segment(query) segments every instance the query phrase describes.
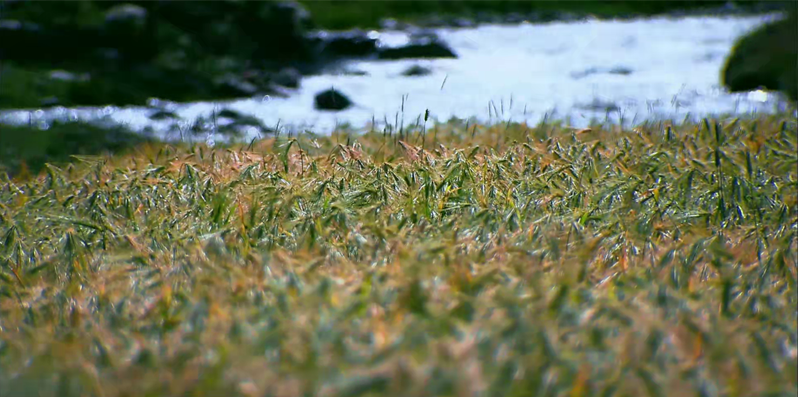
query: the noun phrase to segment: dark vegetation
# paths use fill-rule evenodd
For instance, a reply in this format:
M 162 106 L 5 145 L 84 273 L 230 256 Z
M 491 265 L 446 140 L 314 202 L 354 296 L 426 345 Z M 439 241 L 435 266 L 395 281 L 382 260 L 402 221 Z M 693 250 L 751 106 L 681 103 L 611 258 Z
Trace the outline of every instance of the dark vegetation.
M 55 122 L 45 128 L 37 125 L 14 126 L 2 125 L 0 133 L 0 174 L 5 173 L 24 179 L 38 174 L 46 164 L 64 165 L 75 159 L 75 156 L 111 154 L 121 154 L 127 149 L 152 140 L 131 131 L 122 126 L 102 126 L 80 122 Z
M 92 1 L 74 2 L 4 1 L 0 7 L 0 52 L 3 62 L 0 72 L 0 108 L 22 108 L 56 104 L 63 105 L 143 104 L 147 98 L 156 97 L 180 101 L 244 96 L 271 92 L 270 74 L 285 66 L 310 60 L 310 42 L 304 38 L 308 22 L 307 15 L 299 6 L 289 3 L 224 1 L 210 2 L 154 1 Z M 62 69 L 68 72 L 58 79 L 51 76 L 52 69 Z
M 380 20 L 388 18 L 428 25 L 454 23 L 458 21 L 549 21 L 591 14 L 603 17 L 625 17 L 656 14 L 681 10 L 708 10 L 728 3 L 723 1 L 614 1 L 608 2 L 580 1 L 310 1 L 299 3 L 264 1 L 72 1 L 62 2 L 2 0 L 0 8 L 0 108 L 31 108 L 56 105 L 141 105 L 150 97 L 181 101 L 243 97 L 261 94 L 281 94 L 279 73 L 288 66 L 306 74 L 320 70 L 329 60 L 342 56 L 366 56 L 375 54 L 382 59 L 411 56 L 454 56 L 443 46 L 420 47 L 413 51 L 390 49 L 377 53 L 373 42 L 361 37 L 335 37 L 336 43 L 326 42 L 309 33 L 314 29 L 339 29 L 377 27 Z M 779 8 L 783 2 L 734 1 L 736 7 L 753 10 Z

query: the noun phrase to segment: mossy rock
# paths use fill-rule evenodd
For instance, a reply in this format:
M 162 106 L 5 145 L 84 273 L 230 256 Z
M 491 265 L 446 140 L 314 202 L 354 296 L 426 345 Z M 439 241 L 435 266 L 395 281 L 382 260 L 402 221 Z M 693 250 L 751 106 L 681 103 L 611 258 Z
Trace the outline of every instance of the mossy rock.
M 735 45 L 725 64 L 722 75 L 723 84 L 732 92 L 741 92 L 762 89 L 784 92 L 791 101 L 798 101 L 798 82 L 796 78 L 798 74 L 797 66 L 798 62 L 798 13 L 794 8 L 787 17 L 775 22 L 767 24 L 739 40 Z
M 317 93 L 314 99 L 314 105 L 316 109 L 321 110 L 338 111 L 346 109 L 352 105 L 352 101 L 346 96 L 333 88 Z

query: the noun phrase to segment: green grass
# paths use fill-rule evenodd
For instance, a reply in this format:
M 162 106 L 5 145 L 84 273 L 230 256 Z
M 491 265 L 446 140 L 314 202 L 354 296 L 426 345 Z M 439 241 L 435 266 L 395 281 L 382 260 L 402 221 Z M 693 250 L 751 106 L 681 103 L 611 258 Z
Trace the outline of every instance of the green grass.
M 98 155 L 120 153 L 150 140 L 121 126 L 110 128 L 79 122 L 57 122 L 18 126 L 0 125 L 0 173 L 4 172 L 17 177 L 25 178 L 33 174 L 38 174 L 48 163 L 61 165 L 71 160 L 74 155 Z
M 5 62 L 0 67 L 0 108 L 10 108 L 9 104 L 15 106 L 22 108 L 33 108 L 41 106 L 43 98 L 64 98 L 69 91 L 70 82 L 53 80 L 49 76 L 49 71 L 43 70 L 33 71 L 11 66 Z
M 271 138 L 227 147 L 145 144 L 124 155 L 84 157 L 63 167 L 47 166 L 37 178 L 2 181 L 0 196 L 0 395 L 7 396 L 662 396 L 794 396 L 798 390 L 797 339 L 798 127 L 790 114 L 670 125 L 654 124 L 625 131 L 612 127 L 577 131 L 555 123 L 532 126 L 520 124 L 476 125 L 454 122 L 393 134 L 388 132 Z
M 40 65 L 23 66 L 8 62 L 0 66 L 0 109 L 34 109 L 44 107 L 48 101 L 55 100 L 55 105 L 67 107 L 83 106 L 126 105 L 130 104 L 143 105 L 150 98 L 166 98 L 184 102 L 224 98 L 232 95 L 221 91 L 210 83 L 216 73 L 214 61 L 202 62 L 198 61 L 188 70 L 155 69 L 151 65 L 115 70 L 102 70 L 93 66 L 80 66 L 78 62 L 67 62 L 64 68 Z M 69 81 L 53 80 L 50 75 L 53 70 L 64 70 L 89 79 Z

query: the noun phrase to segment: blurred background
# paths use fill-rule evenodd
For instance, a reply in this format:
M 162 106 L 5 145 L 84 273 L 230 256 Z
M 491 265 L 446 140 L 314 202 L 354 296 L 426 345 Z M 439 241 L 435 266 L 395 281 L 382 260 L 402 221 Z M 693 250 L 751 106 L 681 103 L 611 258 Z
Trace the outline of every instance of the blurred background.
M 45 162 L 67 160 L 70 155 L 115 151 L 151 139 L 192 139 L 212 143 L 232 139 L 250 140 L 280 131 L 328 133 L 337 128 L 393 130 L 426 122 L 473 119 L 482 122 L 536 122 L 558 118 L 576 126 L 597 122 L 631 123 L 722 114 L 780 111 L 795 99 L 795 9 L 794 1 L 441 1 L 46 1 L 0 0 L 0 167 L 14 175 L 24 169 L 34 172 Z

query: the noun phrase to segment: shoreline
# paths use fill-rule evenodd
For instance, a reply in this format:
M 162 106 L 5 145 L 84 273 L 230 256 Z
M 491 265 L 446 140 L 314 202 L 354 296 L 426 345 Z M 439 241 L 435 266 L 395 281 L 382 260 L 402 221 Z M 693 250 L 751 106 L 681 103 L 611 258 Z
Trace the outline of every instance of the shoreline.
M 362 26 L 358 25 L 337 29 L 319 29 L 333 32 L 337 32 L 355 29 L 370 30 L 397 30 L 402 31 L 418 29 L 472 27 L 487 25 L 514 25 L 524 23 L 541 24 L 587 20 L 594 20 L 607 21 L 617 20 L 621 21 L 660 18 L 711 17 L 737 17 L 756 16 L 778 12 L 783 12 L 787 10 L 788 3 L 781 4 L 775 1 L 767 1 L 754 3 L 749 5 L 737 5 L 729 2 L 721 6 L 677 9 L 653 13 L 620 13 L 612 15 L 603 15 L 599 13 L 563 11 L 534 11 L 526 13 L 515 12 L 497 13 L 480 13 L 483 15 L 458 15 L 436 14 L 426 17 L 412 18 L 405 20 L 389 17 L 382 18 L 376 26 Z

